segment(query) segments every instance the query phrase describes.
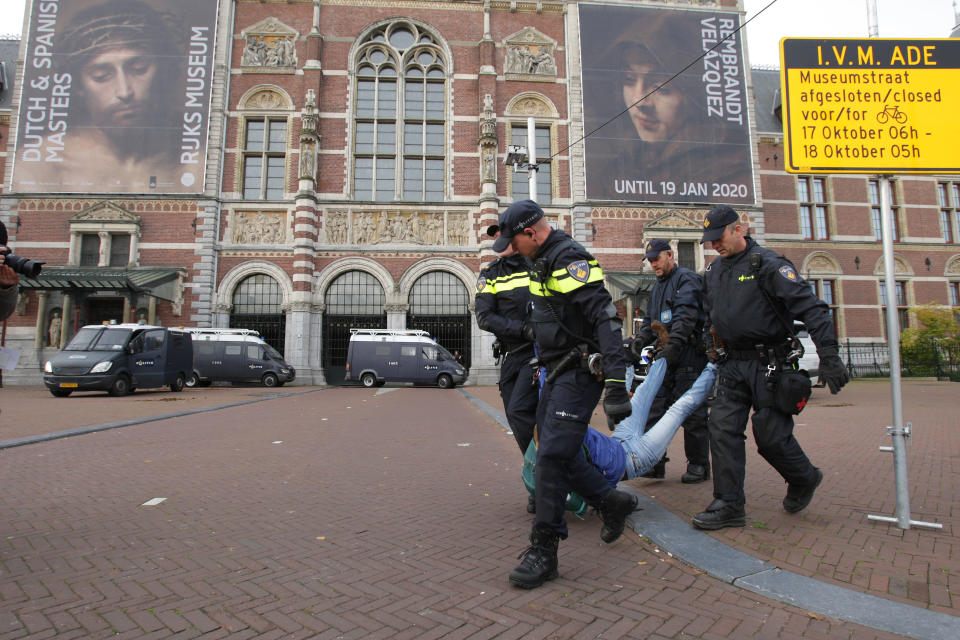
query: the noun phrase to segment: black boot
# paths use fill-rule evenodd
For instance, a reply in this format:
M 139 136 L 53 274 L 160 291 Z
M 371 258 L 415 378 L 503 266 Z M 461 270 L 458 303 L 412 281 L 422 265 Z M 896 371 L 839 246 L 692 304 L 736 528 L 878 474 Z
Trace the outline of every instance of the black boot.
M 522 560 L 520 565 L 509 574 L 510 583 L 523 588 L 530 589 L 541 586 L 545 581 L 552 580 L 558 577 L 558 564 L 557 553 L 559 541 L 559 536 L 554 532 L 548 529 L 535 526 L 531 532 L 530 537 L 531 545 L 519 556 Z
M 743 502 L 727 502 L 716 498 L 704 511 L 693 516 L 692 522 L 696 528 L 707 530 L 714 530 L 726 527 L 745 527 L 745 511 Z
M 709 465 L 703 465 L 692 463 L 688 463 L 686 473 L 683 474 L 681 478 L 681 482 L 687 484 L 693 484 L 703 482 L 710 478 Z
M 611 543 L 620 537 L 624 529 L 626 517 L 636 510 L 638 502 L 637 497 L 629 493 L 615 489 L 613 489 L 604 497 L 599 510 L 603 523 L 601 531 L 601 539 L 607 543 Z
M 670 460 L 665 456 L 660 459 L 652 469 L 646 473 L 640 476 L 644 478 L 661 479 L 665 479 L 665 464 Z
M 815 477 L 814 482 L 810 485 L 805 485 L 797 486 L 792 484 L 788 485 L 788 491 L 786 496 L 783 501 L 783 506 L 786 511 L 790 513 L 796 513 L 806 508 L 809 504 L 816 490 L 823 478 L 823 472 L 819 469 L 815 468 Z
M 527 513 L 532 514 L 536 514 L 536 503 L 534 495 L 528 495 L 528 503 L 526 509 Z

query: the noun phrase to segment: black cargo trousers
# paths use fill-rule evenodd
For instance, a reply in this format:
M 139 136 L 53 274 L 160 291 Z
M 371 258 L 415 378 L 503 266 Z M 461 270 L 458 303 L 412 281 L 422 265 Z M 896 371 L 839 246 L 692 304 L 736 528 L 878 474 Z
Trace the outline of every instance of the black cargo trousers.
M 767 389 L 765 378 L 767 367 L 758 359 L 730 359 L 720 364 L 718 372 L 719 383 L 715 400 L 711 400 L 708 427 L 714 474 L 714 497 L 728 502 L 744 503 L 745 451 L 745 430 L 751 408 L 753 407 L 752 428 L 759 454 L 791 485 L 810 486 L 816 481 L 815 469 L 793 435 L 794 422 L 792 416 L 775 408 L 772 391 Z
M 597 507 L 612 488 L 600 471 L 586 460 L 582 449 L 587 427 L 601 396 L 603 385 L 595 376 L 578 367 L 559 374 L 554 382 L 546 382 L 543 387 L 537 413 L 540 429 L 535 472 L 536 494 L 536 515 L 535 526 L 546 527 L 565 540 L 568 534 L 564 514 L 567 494 L 572 490 L 581 495 L 591 507 Z
M 522 454 L 524 454 L 533 436 L 533 432 L 536 421 L 536 414 L 539 397 L 539 386 L 535 378 L 535 368 L 528 364 L 534 356 L 533 348 L 528 346 L 508 353 L 501 364 L 498 384 L 506 418 Z

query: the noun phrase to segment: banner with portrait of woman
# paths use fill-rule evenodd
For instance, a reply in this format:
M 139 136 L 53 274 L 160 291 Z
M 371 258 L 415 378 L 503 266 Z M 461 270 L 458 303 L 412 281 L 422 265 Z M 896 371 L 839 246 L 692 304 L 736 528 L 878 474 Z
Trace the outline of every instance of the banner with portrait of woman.
M 203 188 L 218 7 L 218 0 L 31 0 L 31 13 L 21 87 L 13 177 L 13 190 L 24 193 L 201 193 Z
M 579 9 L 585 134 L 586 194 L 590 200 L 648 202 L 755 204 L 752 151 L 749 119 L 739 14 L 720 11 L 696 11 L 665 8 L 580 4 Z

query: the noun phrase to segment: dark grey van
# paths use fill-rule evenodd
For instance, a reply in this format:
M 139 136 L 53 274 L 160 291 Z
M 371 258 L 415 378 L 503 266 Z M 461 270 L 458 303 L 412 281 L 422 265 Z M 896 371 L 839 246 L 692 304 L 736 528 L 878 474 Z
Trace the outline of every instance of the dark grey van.
M 426 331 L 418 330 L 352 329 L 348 350 L 344 381 L 358 381 L 365 387 L 379 386 L 387 382 L 400 382 L 427 385 L 436 385 L 442 388 L 452 388 L 457 384 L 462 384 L 467 378 L 467 371 L 447 350 L 432 340 Z
M 216 381 L 258 383 L 268 387 L 281 386 L 296 379 L 296 370 L 285 361 L 280 353 L 261 338 L 258 332 L 249 329 L 184 328 L 193 339 L 193 369 L 186 382 L 188 387 L 207 386 Z
M 187 377 L 192 369 L 193 352 L 190 337 L 181 330 L 141 324 L 115 324 L 111 325 L 90 325 L 82 327 L 64 349 L 45 363 L 43 380 L 50 393 L 57 397 L 66 397 L 75 391 L 105 390 L 114 396 L 123 396 L 139 388 L 152 388 L 167 386 L 174 392 L 182 391 Z

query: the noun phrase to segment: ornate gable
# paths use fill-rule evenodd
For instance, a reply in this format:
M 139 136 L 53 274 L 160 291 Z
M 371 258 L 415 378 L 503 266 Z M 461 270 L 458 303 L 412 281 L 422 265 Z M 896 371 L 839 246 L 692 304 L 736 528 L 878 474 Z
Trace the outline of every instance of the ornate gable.
M 98 222 L 104 222 L 134 224 L 139 226 L 140 222 L 140 217 L 131 213 L 111 202 L 107 201 L 100 201 L 88 208 L 83 210 L 74 216 L 68 221 L 71 223 Z
M 701 212 L 690 212 L 685 210 L 673 209 L 651 220 L 644 225 L 645 232 L 652 229 L 683 229 L 702 230 L 702 221 L 693 215 L 695 213 L 699 214 Z

